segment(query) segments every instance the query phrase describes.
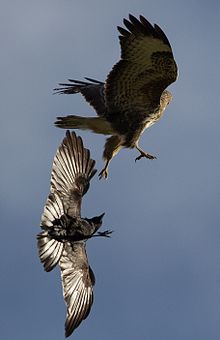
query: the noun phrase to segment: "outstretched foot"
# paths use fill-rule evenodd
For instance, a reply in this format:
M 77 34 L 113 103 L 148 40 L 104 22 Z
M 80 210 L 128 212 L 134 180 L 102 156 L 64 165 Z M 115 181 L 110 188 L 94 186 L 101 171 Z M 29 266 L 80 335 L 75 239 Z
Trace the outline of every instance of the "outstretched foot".
M 102 169 L 98 176 L 99 176 L 99 179 L 105 178 L 106 180 L 108 176 L 108 170 L 106 167 Z
M 136 156 L 135 163 L 138 159 L 139 161 L 141 158 L 145 158 L 144 157 L 153 160 L 151 159 L 156 159 L 158 158 L 150 154 L 145 152 L 142 150 L 138 149 L 140 153 L 140 154 L 137 158 Z
M 110 238 L 111 236 L 110 235 L 114 232 L 111 230 L 107 230 L 102 232 L 97 232 L 97 234 L 93 236 L 101 236 Z
M 103 178 L 107 179 L 108 175 L 108 167 L 110 160 L 111 159 L 107 160 L 104 167 L 101 171 L 98 176 L 99 176 L 99 179 Z

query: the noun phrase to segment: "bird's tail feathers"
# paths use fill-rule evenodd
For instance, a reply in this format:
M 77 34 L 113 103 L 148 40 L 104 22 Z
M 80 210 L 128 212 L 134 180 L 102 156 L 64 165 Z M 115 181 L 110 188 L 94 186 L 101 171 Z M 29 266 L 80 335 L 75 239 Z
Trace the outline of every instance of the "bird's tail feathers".
M 58 193 L 54 192 L 49 195 L 41 219 L 41 227 L 43 231 L 37 235 L 37 241 L 39 256 L 41 261 L 44 266 L 45 271 L 51 271 L 56 265 L 59 261 L 62 253 L 63 247 L 63 243 L 60 242 L 54 239 L 49 235 L 49 230 L 54 226 L 54 221 L 59 220 L 64 213 L 64 209 L 62 201 Z
M 100 134 L 109 135 L 113 134 L 113 132 L 110 123 L 103 117 L 85 117 L 73 115 L 68 115 L 70 116 L 62 117 L 57 117 L 57 121 L 55 122 L 55 126 L 66 129 L 74 129 L 89 130 L 95 133 Z
M 42 263 L 44 267 L 45 271 L 49 272 L 50 271 L 57 265 L 59 261 L 62 254 L 63 248 L 63 243 L 56 240 L 49 236 L 47 231 L 43 231 L 37 235 L 37 239 L 38 249 L 40 260 Z

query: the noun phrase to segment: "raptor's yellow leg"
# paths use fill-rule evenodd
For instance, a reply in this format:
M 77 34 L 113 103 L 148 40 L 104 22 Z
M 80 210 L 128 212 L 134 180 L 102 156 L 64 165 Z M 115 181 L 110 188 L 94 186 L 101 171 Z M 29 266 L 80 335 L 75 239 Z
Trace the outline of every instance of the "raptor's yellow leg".
M 138 159 L 139 160 L 144 157 L 150 159 L 154 159 L 158 158 L 144 151 L 137 145 L 135 147 L 140 153 L 140 155 L 135 159 L 135 163 Z
M 104 178 L 106 179 L 108 176 L 108 167 L 111 160 L 119 151 L 121 148 L 121 140 L 119 136 L 114 135 L 112 136 L 106 140 L 105 147 L 103 154 L 103 158 L 106 162 L 104 167 L 99 174 L 99 179 Z
M 110 160 L 107 160 L 104 167 L 99 174 L 99 179 L 103 178 L 107 179 L 108 175 L 108 166 L 110 162 Z

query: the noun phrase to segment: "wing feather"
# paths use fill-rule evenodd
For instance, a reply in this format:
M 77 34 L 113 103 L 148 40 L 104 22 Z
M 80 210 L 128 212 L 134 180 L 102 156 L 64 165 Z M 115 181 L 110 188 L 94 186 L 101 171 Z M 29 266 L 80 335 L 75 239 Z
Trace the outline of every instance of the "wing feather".
M 66 318 L 65 327 L 66 336 L 71 335 L 75 328 L 79 326 L 83 319 L 87 317 L 90 311 L 93 301 L 93 296 L 94 274 L 91 274 L 91 270 L 89 266 L 87 257 L 85 249 L 85 242 L 73 243 L 75 244 L 66 243 L 59 263 L 61 271 L 62 284 L 63 290 L 63 294 L 67 307 L 67 314 Z
M 53 225 L 53 221 L 56 219 L 58 219 L 64 214 L 64 210 L 62 202 L 59 196 L 55 191 L 54 193 L 50 193 L 49 195 L 46 203 L 44 209 L 41 219 L 41 225 L 44 226 L 49 227 Z
M 103 116 L 106 110 L 104 92 L 104 83 L 91 78 L 86 77 L 84 78 L 90 82 L 81 81 L 72 79 L 68 79 L 70 83 L 59 83 L 60 87 L 54 89 L 55 92 L 59 94 L 70 94 L 81 93 L 85 99 L 95 110 L 99 116 Z
M 138 19 L 129 14 L 129 20 L 123 19 L 126 29 L 119 27 L 121 51 L 121 59 L 113 68 L 107 77 L 105 91 L 106 101 L 106 105 L 108 109 L 108 115 L 115 112 L 119 112 L 123 114 L 126 112 L 145 112 L 149 111 L 151 106 L 160 105 L 160 97 L 165 88 L 177 79 L 177 68 L 169 41 L 165 34 L 158 25 L 152 25 L 142 16 Z
M 94 160 L 90 158 L 90 153 L 88 149 L 84 148 L 81 137 L 77 137 L 75 133 L 67 131 L 66 136 L 58 149 L 53 162 L 51 180 L 51 192 L 58 191 L 63 199 L 63 203 L 65 207 L 65 212 L 73 216 L 79 216 L 80 212 L 81 202 L 82 197 L 87 191 L 89 187 L 89 182 L 96 172 L 94 168 L 95 164 Z
M 41 219 L 41 227 L 43 231 L 37 235 L 38 250 L 40 259 L 43 264 L 46 271 L 52 270 L 56 265 L 60 259 L 63 249 L 63 243 L 56 240 L 51 237 L 48 232 L 53 225 L 66 213 L 73 217 L 80 216 L 81 202 L 83 196 L 89 188 L 89 182 L 96 172 L 94 168 L 95 164 L 94 160 L 90 158 L 90 154 L 89 150 L 85 149 L 81 138 L 76 136 L 74 132 L 71 133 L 67 130 L 66 135 L 55 156 L 52 168 L 50 193 L 47 199 Z

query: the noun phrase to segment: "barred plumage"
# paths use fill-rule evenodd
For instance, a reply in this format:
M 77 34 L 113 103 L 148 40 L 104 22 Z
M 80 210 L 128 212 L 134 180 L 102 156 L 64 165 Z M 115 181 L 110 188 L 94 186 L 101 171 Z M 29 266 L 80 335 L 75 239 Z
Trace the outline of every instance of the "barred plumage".
M 89 81 L 81 81 L 70 79 L 70 83 L 61 83 L 59 88 L 55 89 L 56 92 L 66 94 L 81 93 L 97 112 L 98 117 L 82 117 L 74 115 L 63 117 L 59 117 L 55 123 L 56 127 L 90 130 L 96 133 L 107 135 L 112 135 L 106 142 L 103 157 L 105 161 L 105 166 L 99 175 L 106 178 L 108 174 L 108 165 L 113 156 L 119 151 L 121 147 L 136 148 L 141 154 L 135 160 L 145 157 L 151 159 L 157 158 L 145 152 L 138 145 L 139 139 L 144 130 L 155 123 L 162 115 L 166 107 L 172 99 L 172 94 L 165 89 L 176 80 L 178 71 L 176 63 L 174 59 L 171 46 L 165 34 L 158 25 L 151 25 L 144 17 L 140 15 L 139 20 L 132 15 L 129 15 L 129 20 L 124 19 L 124 24 L 126 28 L 118 27 L 121 50 L 121 58 L 119 62 L 114 65 L 105 82 L 105 83 L 89 78 L 84 78 Z

